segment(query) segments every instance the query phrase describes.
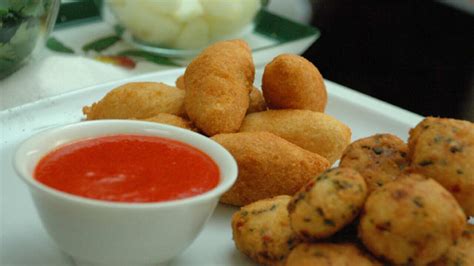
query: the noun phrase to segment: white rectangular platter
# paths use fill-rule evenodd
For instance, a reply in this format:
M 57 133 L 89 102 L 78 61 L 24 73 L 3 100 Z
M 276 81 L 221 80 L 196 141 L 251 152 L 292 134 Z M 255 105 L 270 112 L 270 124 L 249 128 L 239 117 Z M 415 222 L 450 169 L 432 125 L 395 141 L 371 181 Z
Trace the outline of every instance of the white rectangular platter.
M 73 261 L 65 254 L 61 252 L 49 238 L 42 226 L 26 187 L 13 171 L 12 156 L 17 146 L 26 138 L 37 132 L 50 127 L 77 122 L 83 118 L 82 107 L 100 99 L 112 88 L 131 81 L 158 81 L 173 85 L 177 77 L 183 73 L 184 69 L 155 73 L 91 87 L 49 98 L 0 112 L 1 132 L 0 145 L 1 217 L 1 248 L 0 259 L 1 265 L 44 265 L 53 266 L 73 265 Z M 351 127 L 353 140 L 377 133 L 392 133 L 406 140 L 408 135 L 408 130 L 419 122 L 422 117 L 354 91 L 332 82 L 325 81 L 329 96 L 327 113 L 339 119 Z M 231 215 L 237 208 L 219 205 L 202 233 L 186 251 L 169 264 L 174 265 L 255 265 L 236 250 L 233 243 L 230 223 Z M 261 72 L 257 71 L 256 86 L 260 88 Z

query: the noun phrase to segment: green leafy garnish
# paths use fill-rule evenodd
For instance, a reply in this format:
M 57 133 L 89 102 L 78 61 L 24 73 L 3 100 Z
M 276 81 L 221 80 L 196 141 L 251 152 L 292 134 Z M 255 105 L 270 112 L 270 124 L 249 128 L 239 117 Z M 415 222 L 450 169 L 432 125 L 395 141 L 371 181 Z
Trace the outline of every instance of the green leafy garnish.
M 120 37 L 116 36 L 109 36 L 91 42 L 87 44 L 82 47 L 82 50 L 86 52 L 86 51 L 93 50 L 97 52 L 104 50 L 113 45 L 120 40 Z
M 51 50 L 62 53 L 74 53 L 74 50 L 68 47 L 54 37 L 50 37 L 47 41 L 46 46 Z
M 170 59 L 166 57 L 161 56 L 161 55 L 150 52 L 137 50 L 124 50 L 126 51 L 119 52 L 118 55 L 129 56 L 142 58 L 146 60 L 147 61 L 157 64 L 173 66 L 180 66 L 174 62 Z

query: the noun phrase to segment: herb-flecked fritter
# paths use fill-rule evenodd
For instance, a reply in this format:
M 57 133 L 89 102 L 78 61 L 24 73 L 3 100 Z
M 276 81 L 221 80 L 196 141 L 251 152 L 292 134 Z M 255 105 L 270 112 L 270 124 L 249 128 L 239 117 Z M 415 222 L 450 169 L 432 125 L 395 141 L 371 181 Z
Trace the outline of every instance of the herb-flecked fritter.
M 359 236 L 366 247 L 375 255 L 385 259 L 393 264 L 425 265 L 441 257 L 459 238 L 466 224 L 466 217 L 458 203 L 450 193 L 435 181 L 416 174 L 410 174 L 405 176 L 401 176 L 397 179 L 372 192 L 368 197 L 361 215 L 359 227 Z
M 362 176 L 356 171 L 350 168 L 335 168 L 327 171 L 317 177 L 312 179 L 297 193 L 293 197 L 288 207 L 292 229 L 304 240 L 314 240 L 329 237 L 354 220 L 363 206 L 368 193 L 366 184 Z
M 449 248 L 447 252 L 439 259 L 429 266 L 474 266 L 474 225 L 468 224 L 463 232 L 461 237 L 457 240 L 455 244 Z
M 340 243 L 336 244 L 332 243 L 301 243 L 294 248 L 290 253 L 286 261 L 286 266 L 362 266 L 383 265 L 377 261 L 354 244 L 350 243 Z
M 232 224 L 233 238 L 238 249 L 246 255 L 258 263 L 264 265 L 282 265 L 286 256 L 294 246 L 298 243 L 298 239 L 290 227 L 287 209 L 287 205 L 291 198 L 290 196 L 278 196 L 273 198 L 261 200 L 245 206 L 233 215 L 232 220 Z
M 468 216 L 474 216 L 474 123 L 466 121 L 451 119 L 428 117 L 418 124 L 415 128 L 410 131 L 409 146 L 409 155 L 411 158 L 411 169 L 427 177 L 433 178 L 453 194 Z
M 407 144 L 396 136 L 389 134 L 377 134 L 372 136 L 360 139 L 350 144 L 343 153 L 339 166 L 344 167 L 349 167 L 358 171 L 364 177 L 370 192 L 395 179 L 409 165 Z

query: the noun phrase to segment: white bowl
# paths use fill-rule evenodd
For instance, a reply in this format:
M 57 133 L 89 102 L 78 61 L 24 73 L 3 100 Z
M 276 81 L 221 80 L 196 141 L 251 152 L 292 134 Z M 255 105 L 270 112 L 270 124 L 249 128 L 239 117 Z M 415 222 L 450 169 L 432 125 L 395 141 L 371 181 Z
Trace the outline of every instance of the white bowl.
M 176 127 L 149 122 L 122 120 L 100 120 L 72 124 L 44 131 L 30 138 L 21 144 L 14 157 L 14 165 L 17 172 L 29 188 L 40 217 L 46 230 L 62 251 L 71 255 L 78 265 L 155 265 L 167 262 L 185 250 L 199 234 L 215 209 L 220 196 L 232 186 L 237 176 L 237 164 L 231 155 L 221 146 L 212 140 L 196 133 Z M 154 203 L 123 203 L 103 201 L 85 198 L 65 193 L 42 184 L 32 177 L 37 162 L 50 151 L 63 144 L 81 139 L 116 134 L 134 134 L 158 136 L 180 141 L 192 145 L 210 156 L 217 163 L 220 173 L 220 182 L 216 187 L 205 193 L 185 199 Z

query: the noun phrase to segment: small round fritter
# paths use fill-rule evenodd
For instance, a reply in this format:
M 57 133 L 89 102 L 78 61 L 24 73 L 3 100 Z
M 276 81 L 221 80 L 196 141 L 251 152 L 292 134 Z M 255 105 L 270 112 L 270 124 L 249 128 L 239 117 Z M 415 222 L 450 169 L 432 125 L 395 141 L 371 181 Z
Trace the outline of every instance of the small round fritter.
M 366 247 L 375 255 L 383 258 L 394 264 L 425 265 L 441 257 L 459 238 L 466 224 L 466 217 L 458 203 L 450 193 L 435 181 L 416 174 L 408 174 L 397 179 L 372 192 L 368 197 L 361 215 L 359 227 L 359 236 Z
M 109 92 L 99 101 L 89 106 L 83 107 L 83 112 L 86 116 L 87 120 L 106 119 L 145 119 L 161 113 L 167 113 L 180 116 L 184 114 L 184 91 L 174 88 L 163 83 L 151 82 L 133 82 L 125 84 L 114 89 Z
M 340 163 L 340 167 L 349 167 L 358 171 L 364 177 L 370 192 L 395 179 L 409 165 L 408 154 L 408 147 L 401 139 L 394 135 L 388 134 L 377 134 L 372 136 L 360 139 L 354 142 L 347 147 L 342 156 Z
M 330 243 L 300 243 L 289 253 L 285 266 L 349 266 L 353 265 L 362 266 L 383 265 L 352 243 L 342 243 L 338 244 Z
M 249 107 L 247 110 L 247 114 L 258 112 L 261 112 L 267 110 L 267 107 L 261 91 L 255 87 L 253 87 L 249 95 Z
M 446 253 L 439 259 L 429 266 L 474 266 L 474 225 L 468 224 L 462 234 L 462 235 L 454 245 L 449 248 L 447 253 Z
M 293 197 L 288 207 L 292 229 L 304 240 L 314 240 L 329 237 L 354 220 L 363 206 L 368 193 L 366 184 L 362 176 L 355 170 L 348 168 L 335 168 L 327 171 L 310 181 L 297 193 Z
M 317 68 L 309 61 L 303 57 L 292 54 L 283 54 L 274 58 L 270 63 L 265 66 L 262 82 L 262 89 L 265 100 L 269 108 L 274 109 L 306 109 L 319 112 L 324 112 L 327 102 L 327 94 L 323 78 Z
M 175 82 L 176 88 L 183 90 L 185 89 L 184 75 L 185 74 L 181 75 L 177 78 Z
M 418 124 L 415 128 L 410 131 L 409 146 L 409 155 L 411 158 L 411 167 L 414 171 L 437 181 L 453 194 L 468 216 L 474 216 L 474 123 L 460 120 L 428 117 Z
M 243 207 L 233 215 L 232 222 L 233 238 L 238 249 L 253 260 L 260 264 L 267 265 L 281 265 L 287 255 L 294 246 L 298 243 L 298 239 L 290 227 L 287 208 L 287 205 L 291 198 L 290 196 L 278 196 L 273 198 L 261 200 L 250 204 Z
M 181 117 L 174 115 L 165 113 L 161 113 L 152 117 L 144 119 L 140 119 L 146 121 L 159 123 L 166 124 L 186 129 L 195 131 L 195 129 L 190 121 L 187 120 Z

